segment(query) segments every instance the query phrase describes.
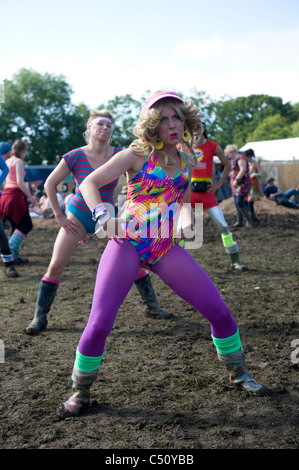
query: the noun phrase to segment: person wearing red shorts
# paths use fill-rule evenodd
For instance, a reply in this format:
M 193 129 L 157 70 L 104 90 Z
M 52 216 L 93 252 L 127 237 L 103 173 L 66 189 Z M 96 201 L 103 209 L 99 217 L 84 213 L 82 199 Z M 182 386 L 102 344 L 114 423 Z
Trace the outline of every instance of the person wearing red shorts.
M 225 156 L 221 147 L 218 143 L 208 139 L 205 123 L 202 120 L 203 132 L 199 139 L 195 137 L 193 148 L 198 160 L 197 166 L 193 168 L 191 183 L 191 204 L 194 209 L 196 203 L 203 203 L 203 210 L 206 211 L 213 221 L 221 234 L 222 241 L 226 252 L 230 257 L 231 265 L 231 270 L 245 271 L 249 269 L 240 262 L 238 245 L 234 240 L 219 204 L 216 198 L 215 194 L 219 188 L 223 185 L 229 174 L 230 170 L 230 163 Z M 216 183 L 212 183 L 213 171 L 213 157 L 218 156 L 224 167 L 221 178 Z

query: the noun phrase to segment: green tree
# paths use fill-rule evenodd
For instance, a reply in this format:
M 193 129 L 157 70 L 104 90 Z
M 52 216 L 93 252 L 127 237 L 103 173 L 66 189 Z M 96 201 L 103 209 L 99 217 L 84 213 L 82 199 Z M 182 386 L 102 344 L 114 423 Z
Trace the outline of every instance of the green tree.
M 127 94 L 123 96 L 117 96 L 114 98 L 99 106 L 98 108 L 101 109 L 105 108 L 111 112 L 114 118 L 115 122 L 115 126 L 112 138 L 113 145 L 122 148 L 128 147 L 135 138 L 133 134 L 133 129 L 135 125 L 142 105 L 139 101 L 133 99 L 131 94 Z
M 278 114 L 275 115 L 266 117 L 255 129 L 252 133 L 248 134 L 247 141 L 250 142 L 269 140 L 283 139 L 291 137 L 291 126 L 287 123 L 287 119 Z
M 210 139 L 212 139 L 216 131 L 217 125 L 217 121 L 215 117 L 216 104 L 211 98 L 205 91 L 197 91 L 194 87 L 191 91 L 190 96 L 184 98 L 185 99 L 189 97 L 192 101 L 199 109 L 201 116 L 202 114 L 202 119 L 205 123 L 208 134 Z
M 294 120 L 293 108 L 290 103 L 284 103 L 280 97 L 275 97 L 264 95 L 251 95 L 247 97 L 239 97 L 235 99 L 223 99 L 216 103 L 215 118 L 217 121 L 215 136 L 221 145 L 225 145 L 229 143 L 234 143 L 239 147 L 243 145 L 249 140 L 248 138 L 265 118 L 278 114 L 285 119 L 286 124 L 290 126 Z
M 295 137 L 299 137 L 299 120 L 297 121 L 296 121 L 292 124 L 291 129 L 291 136 L 295 138 Z
M 86 125 L 90 114 L 90 109 L 83 103 L 79 104 L 70 108 L 70 112 L 66 115 L 65 120 L 65 124 L 64 128 L 65 132 L 61 150 L 61 155 L 71 149 L 74 149 L 82 146 L 86 144 L 83 135 L 86 129 Z
M 29 150 L 26 162 L 30 164 L 40 164 L 44 161 L 51 163 L 56 163 L 62 154 L 73 145 L 74 141 L 78 140 L 78 129 L 82 130 L 81 137 L 85 123 L 81 118 L 85 117 L 86 107 L 74 107 L 71 103 L 72 90 L 62 75 L 56 76 L 47 73 L 43 75 L 30 69 L 22 69 L 9 80 L 5 80 L 4 84 L 5 90 L 5 102 L 0 105 L 0 130 L 1 140 L 12 142 L 17 139 L 26 139 L 29 143 Z
M 5 102 L 0 104 L 0 140 L 12 141 L 23 138 L 29 142 L 29 151 L 26 164 L 57 163 L 66 151 L 84 145 L 83 134 L 90 111 L 84 103 L 76 106 L 71 103 L 72 89 L 62 75 L 41 74 L 31 69 L 21 69 L 12 79 L 4 81 Z M 249 141 L 299 136 L 299 104 L 283 103 L 282 98 L 265 95 L 253 95 L 234 99 L 225 95 L 220 101 L 214 101 L 203 91 L 199 91 L 194 88 L 186 98 L 191 98 L 198 107 L 207 126 L 209 138 L 218 141 L 223 148 L 229 143 L 235 143 L 240 147 Z M 146 91 L 140 102 L 129 95 L 117 96 L 100 105 L 99 109 L 105 108 L 111 111 L 116 123 L 112 141 L 113 145 L 123 148 L 129 146 L 134 139 L 133 130 L 146 97 L 150 95 L 150 91 Z

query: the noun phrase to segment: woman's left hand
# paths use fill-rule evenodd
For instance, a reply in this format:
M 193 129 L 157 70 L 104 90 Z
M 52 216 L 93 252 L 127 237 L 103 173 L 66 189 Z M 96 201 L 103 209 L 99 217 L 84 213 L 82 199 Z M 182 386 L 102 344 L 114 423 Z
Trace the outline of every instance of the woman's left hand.
M 217 183 L 213 183 L 208 186 L 207 192 L 210 193 L 215 194 L 221 186 L 222 185 L 218 183 L 220 182 L 215 182 Z
M 174 239 L 175 244 L 179 244 L 182 240 L 191 240 L 195 235 L 195 226 L 194 224 L 190 224 L 190 225 L 180 229 L 175 236 Z

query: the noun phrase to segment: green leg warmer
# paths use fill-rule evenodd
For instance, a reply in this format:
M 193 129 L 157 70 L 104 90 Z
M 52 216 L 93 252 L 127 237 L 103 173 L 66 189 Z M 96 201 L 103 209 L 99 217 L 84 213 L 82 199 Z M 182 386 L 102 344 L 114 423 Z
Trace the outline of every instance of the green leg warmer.
M 81 354 L 77 348 L 75 361 L 74 366 L 76 369 L 87 372 L 93 371 L 98 369 L 103 358 L 104 354 L 104 352 L 101 356 L 95 357 L 85 356 Z
M 225 338 L 216 338 L 211 335 L 215 346 L 217 350 L 220 354 L 230 354 L 240 351 L 241 347 L 242 347 L 239 333 L 238 329 L 237 332 L 233 335 L 229 337 Z

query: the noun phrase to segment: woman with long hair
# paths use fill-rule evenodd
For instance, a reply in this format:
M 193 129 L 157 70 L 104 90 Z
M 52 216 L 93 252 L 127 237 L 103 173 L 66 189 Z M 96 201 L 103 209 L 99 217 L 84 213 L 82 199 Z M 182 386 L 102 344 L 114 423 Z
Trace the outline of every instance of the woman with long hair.
M 14 265 L 14 259 L 10 249 L 8 239 L 3 226 L 2 220 L 0 217 L 0 246 L 1 258 L 4 264 L 5 273 L 7 277 L 11 278 L 20 277 Z M 9 169 L 5 162 L 4 158 L 1 155 L 1 148 L 0 151 L 0 186 L 1 186 L 9 172 Z
M 29 190 L 25 182 L 25 177 L 26 173 L 24 167 L 24 160 L 27 154 L 27 142 L 18 139 L 12 146 L 11 156 L 6 161 L 9 171 L 6 178 L 4 190 L 0 199 L 0 216 L 4 221 L 8 220 L 12 228 L 12 234 L 9 239 L 9 246 L 13 256 L 15 264 L 23 264 L 28 263 L 27 259 L 21 257 L 19 254 L 20 247 L 25 238 L 32 229 L 33 226 L 29 211 L 29 205 L 30 201 L 34 205 L 35 201 Z
M 204 271 L 184 248 L 179 245 L 180 235 L 189 236 L 194 231 L 190 203 L 190 175 L 195 161 L 192 146 L 194 135 L 201 135 L 201 122 L 198 110 L 189 100 L 185 102 L 179 95 L 173 92 L 157 92 L 147 100 L 133 131 L 138 140 L 87 177 L 80 185 L 80 189 L 93 216 L 109 239 L 99 264 L 90 316 L 78 345 L 72 374 L 73 390 L 71 397 L 57 409 L 61 418 L 76 416 L 90 403 L 90 388 L 96 379 L 99 367 L 104 354 L 106 340 L 113 327 L 119 309 L 134 281 L 140 265 L 154 272 L 178 295 L 199 311 L 210 322 L 212 337 L 220 359 L 230 371 L 230 381 L 253 394 L 260 394 L 264 387 L 250 377 L 245 366 L 245 355 L 242 347 L 237 324 L 213 283 Z M 128 187 L 127 198 L 121 220 L 110 217 L 101 200 L 98 189 L 123 173 L 127 173 Z M 178 151 L 177 146 L 184 138 L 192 156 Z

